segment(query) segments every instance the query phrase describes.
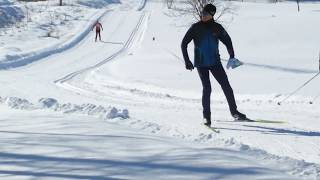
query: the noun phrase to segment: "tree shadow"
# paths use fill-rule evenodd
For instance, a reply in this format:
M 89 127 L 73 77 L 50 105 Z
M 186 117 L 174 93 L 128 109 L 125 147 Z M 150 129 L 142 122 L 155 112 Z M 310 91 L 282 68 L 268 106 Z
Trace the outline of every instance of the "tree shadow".
M 269 127 L 254 125 L 243 125 L 246 127 L 257 128 L 261 130 L 256 130 L 266 134 L 270 134 L 287 135 L 292 135 L 305 136 L 309 136 L 313 137 L 316 136 L 320 136 L 320 132 L 318 131 L 310 131 L 292 130 L 286 129 L 273 127 Z
M 301 74 L 311 74 L 318 73 L 318 70 L 309 69 L 301 68 L 291 68 L 279 66 L 270 65 L 266 64 L 243 62 L 245 66 L 250 66 L 252 67 L 265 69 L 277 71 L 283 72 L 287 72 Z M 226 62 L 229 60 L 223 59 L 221 60 Z
M 256 132 L 260 132 L 264 134 L 269 134 L 286 135 L 293 135 L 304 136 L 308 136 L 313 137 L 320 136 L 320 132 L 318 131 L 310 131 L 292 130 L 287 129 L 272 127 L 261 126 L 255 125 L 243 125 L 244 127 L 257 128 L 255 129 L 249 129 L 231 128 L 217 128 L 220 129 L 230 130 L 239 131 Z
M 70 179 L 85 179 L 104 180 L 108 179 L 112 180 L 117 180 L 120 178 L 114 178 L 106 176 L 107 177 L 84 175 L 76 175 L 64 174 L 45 172 L 39 172 L 23 171 L 5 170 L 0 170 L 0 174 L 3 174 L 13 176 L 11 175 L 18 176 L 27 176 L 37 178 L 51 178 Z
M 29 154 L 7 153 L 0 152 L 0 164 L 2 167 L 15 165 L 21 167 L 31 169 L 29 170 L 0 170 L 0 174 L 4 175 L 23 176 L 28 176 L 36 178 L 57 178 L 90 179 L 119 179 L 112 177 L 118 175 L 126 175 L 130 178 L 130 173 L 137 173 L 138 177 L 145 171 L 154 171 L 157 175 L 159 171 L 166 172 L 176 172 L 179 174 L 198 174 L 198 176 L 202 174 L 215 174 L 220 177 L 225 177 L 242 174 L 247 176 L 254 175 L 258 175 L 261 173 L 265 173 L 270 170 L 266 168 L 249 166 L 243 167 L 221 167 L 218 165 L 213 166 L 209 165 L 190 165 L 183 163 L 182 164 L 176 163 L 170 163 L 171 157 L 166 154 L 162 156 L 162 155 L 153 156 L 153 159 L 148 158 L 144 159 L 126 160 L 99 159 L 87 158 L 77 158 L 37 155 Z M 71 171 L 75 169 L 98 170 L 106 173 L 102 175 L 80 175 L 76 173 L 74 175 Z M 191 155 L 175 155 L 176 159 L 173 161 L 181 161 L 190 156 Z M 198 156 L 191 156 L 194 158 L 203 158 L 199 152 Z M 119 169 L 119 174 L 114 171 L 114 169 Z M 165 162 L 160 162 L 166 160 L 169 160 Z
M 59 119 L 51 119 L 46 119 L 45 124 L 35 122 L 28 124 L 20 124 L 16 127 L 16 120 L 11 123 L 4 123 L 0 130 L 0 177 L 38 179 L 118 179 L 143 179 L 154 177 L 157 179 L 184 179 L 181 177 L 188 177 L 188 179 L 232 179 L 236 177 L 243 177 L 249 179 L 254 179 L 258 177 L 286 177 L 286 169 L 276 169 L 271 166 L 257 163 L 255 158 L 250 156 L 250 154 L 230 149 L 225 149 L 211 148 L 211 146 L 196 144 L 189 144 L 189 142 L 180 142 L 176 139 L 142 133 L 131 130 L 123 129 L 113 125 L 103 123 L 105 127 L 96 129 L 88 125 L 86 121 L 82 124 L 67 122 L 60 122 L 56 123 Z M 31 115 L 28 118 L 37 120 L 36 116 Z M 11 122 L 9 117 L 5 122 Z M 40 119 L 45 117 L 38 116 Z M 56 118 L 64 118 L 59 116 Z M 33 123 L 37 123 L 35 127 Z
M 253 177 L 274 173 L 275 170 L 252 163 L 252 158 L 237 151 L 214 148 L 201 148 L 176 145 L 176 141 L 172 141 L 156 137 L 126 133 L 127 134 L 96 134 L 48 133 L 9 131 L 0 131 L 1 136 L 5 138 L 0 138 L 0 145 L 7 147 L 1 149 L 0 156 L 0 177 L 6 176 L 11 177 L 26 177 L 38 179 L 45 178 L 76 179 L 115 179 L 119 178 L 140 179 L 153 176 L 163 179 L 173 179 L 180 176 L 203 177 L 210 177 L 210 179 L 238 177 L 238 176 Z M 85 143 L 95 141 L 94 145 Z

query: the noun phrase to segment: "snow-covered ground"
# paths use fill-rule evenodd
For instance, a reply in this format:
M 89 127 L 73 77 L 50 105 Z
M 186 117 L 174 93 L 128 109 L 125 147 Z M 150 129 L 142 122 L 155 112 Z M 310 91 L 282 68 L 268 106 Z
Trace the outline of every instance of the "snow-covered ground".
M 286 122 L 281 124 L 275 123 L 238 123 L 232 121 L 222 91 L 213 79 L 212 112 L 215 126 L 222 132 L 217 134 L 201 126 L 201 86 L 197 73 L 186 71 L 181 59 L 180 42 L 187 29 L 193 21 L 192 16 L 175 16 L 176 12 L 167 9 L 163 1 L 95 1 L 78 1 L 62 7 L 49 6 L 54 10 L 69 17 L 68 23 L 62 21 L 53 26 L 61 32 L 59 38 L 41 37 L 47 31 L 40 28 L 49 24 L 40 16 L 25 28 L 20 30 L 6 30 L 0 37 L 0 82 L 1 144 L 0 153 L 2 157 L 0 173 L 4 179 L 24 178 L 28 179 L 40 178 L 101 179 L 108 178 L 147 179 L 156 177 L 160 179 L 290 179 L 297 178 L 320 179 L 320 116 L 319 99 L 312 104 L 307 103 L 320 93 L 320 78 L 316 79 L 294 96 L 280 106 L 277 105 L 285 96 L 318 72 L 319 65 L 318 59 L 320 36 L 320 24 L 316 22 L 320 17 L 320 3 L 303 3 L 301 12 L 297 13 L 295 3 L 233 3 L 235 14 L 224 16 L 221 21 L 233 39 L 236 55 L 246 65 L 227 72 L 235 93 L 239 108 L 250 117 Z M 94 33 L 90 31 L 91 24 L 99 18 L 105 28 L 102 34 L 103 42 L 94 43 Z M 32 3 L 36 12 L 44 3 Z M 14 6 L 13 1 L 3 1 L 4 6 Z M 221 44 L 222 58 L 229 57 Z M 192 44 L 189 51 L 192 58 Z
M 48 111 L 19 111 L 0 106 L 1 112 L 0 142 L 1 146 L 0 159 L 0 179 L 7 179 L 86 179 L 148 179 L 152 178 L 161 179 L 232 179 L 236 178 L 243 179 L 295 179 L 280 171 L 289 167 L 274 168 L 275 164 L 268 164 L 267 160 L 261 164 L 255 157 L 237 150 L 214 148 L 210 145 L 205 144 L 185 142 L 175 138 L 168 138 L 163 136 L 151 135 L 147 133 L 134 131 L 130 128 L 112 123 L 108 123 L 100 119 L 71 114 L 59 114 Z

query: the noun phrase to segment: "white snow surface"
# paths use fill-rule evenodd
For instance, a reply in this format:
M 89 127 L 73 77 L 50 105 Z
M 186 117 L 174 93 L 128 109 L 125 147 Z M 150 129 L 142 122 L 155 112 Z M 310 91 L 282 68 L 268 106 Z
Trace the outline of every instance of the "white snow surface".
M 104 0 L 69 0 L 61 7 L 53 3 L 41 2 L 23 3 L 11 0 L 0 0 L 0 10 L 16 7 L 16 12 L 12 12 L 11 16 L 22 13 L 24 19 L 14 18 L 5 22 L 0 18 L 0 23 L 6 27 L 0 29 L 0 157 L 0 179 L 202 179 L 320 179 L 320 99 L 314 99 L 320 95 L 319 77 L 281 105 L 276 104 L 319 71 L 319 60 L 320 24 L 316 23 L 320 16 L 320 3 L 301 3 L 302 11 L 298 13 L 295 3 L 285 2 L 275 4 L 244 2 L 233 2 L 234 14 L 225 15 L 220 21 L 232 37 L 236 56 L 246 64 L 236 69 L 226 71 L 236 96 L 239 110 L 254 119 L 263 119 L 285 123 L 249 123 L 233 122 L 225 99 L 216 81 L 212 78 L 213 90 L 211 102 L 214 124 L 221 132 L 217 134 L 202 126 L 201 85 L 197 72 L 185 71 L 180 48 L 181 39 L 190 25 L 195 21 L 191 15 L 179 16 L 176 11 L 167 9 L 166 4 L 161 1 L 151 0 L 108 1 Z M 91 30 L 92 25 L 99 18 L 104 28 L 101 42 L 94 42 L 94 34 Z M 220 44 L 221 54 L 224 60 L 228 57 L 225 47 Z M 30 20 L 27 24 L 25 7 L 29 6 Z M 53 11 L 57 16 L 53 22 L 47 21 Z M 193 56 L 191 44 L 188 55 Z M 186 5 L 177 3 L 178 8 Z

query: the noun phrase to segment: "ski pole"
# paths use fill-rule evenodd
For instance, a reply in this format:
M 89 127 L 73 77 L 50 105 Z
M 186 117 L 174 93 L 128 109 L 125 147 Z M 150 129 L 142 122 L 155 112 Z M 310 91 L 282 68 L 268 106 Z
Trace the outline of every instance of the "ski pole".
M 320 97 L 320 93 L 314 97 L 309 103 L 310 104 L 312 104 Z M 320 50 L 319 52 L 319 73 L 320 71 Z
M 277 103 L 279 104 L 277 105 L 281 105 L 281 103 L 282 103 L 293 95 L 308 84 L 310 82 L 317 77 L 320 73 L 320 50 L 319 53 L 319 72 L 316 74 L 310 79 L 301 86 L 294 91 L 281 101 Z M 318 95 L 313 99 L 314 100 L 309 102 L 311 105 L 315 99 L 316 100 L 320 95 Z
M 281 105 L 281 103 L 282 103 L 293 95 L 308 84 L 310 82 L 317 77 L 320 73 L 319 71 L 317 74 L 316 74 L 306 82 L 294 91 L 291 93 L 281 101 L 277 103 L 279 104 L 277 105 Z
M 163 49 L 173 56 L 177 59 L 183 62 L 185 61 L 180 57 L 170 50 L 166 48 L 162 47 L 162 49 Z

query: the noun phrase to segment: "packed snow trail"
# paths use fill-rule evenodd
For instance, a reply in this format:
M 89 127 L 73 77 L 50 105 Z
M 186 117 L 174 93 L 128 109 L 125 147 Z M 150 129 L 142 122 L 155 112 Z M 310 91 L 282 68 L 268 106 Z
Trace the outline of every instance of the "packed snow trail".
M 60 84 L 72 79 L 72 78 L 85 72 L 99 67 L 103 65 L 109 61 L 112 60 L 119 55 L 123 53 L 129 48 L 130 44 L 134 38 L 141 25 L 145 20 L 146 16 L 146 14 L 141 14 L 141 15 L 136 26 L 131 33 L 128 39 L 125 43 L 120 43 L 124 45 L 123 46 L 121 49 L 104 60 L 93 66 L 89 67 L 83 69 L 72 73 L 62 78 L 55 81 L 55 83 L 56 83 Z M 111 43 L 112 45 L 112 42 Z

